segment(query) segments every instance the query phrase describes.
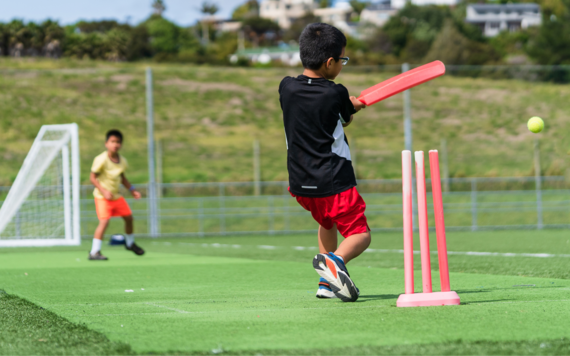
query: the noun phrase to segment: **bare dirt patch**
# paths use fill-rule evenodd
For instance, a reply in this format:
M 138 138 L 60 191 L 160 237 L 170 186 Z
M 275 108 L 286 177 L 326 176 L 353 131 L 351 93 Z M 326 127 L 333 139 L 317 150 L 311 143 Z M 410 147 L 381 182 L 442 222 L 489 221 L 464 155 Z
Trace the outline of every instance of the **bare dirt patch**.
M 132 75 L 126 74 L 121 74 L 117 75 L 114 75 L 109 78 L 114 82 L 118 82 L 117 87 L 117 89 L 121 90 L 125 90 L 127 87 L 128 82 L 129 82 L 135 79 L 136 78 Z
M 487 89 L 482 89 L 475 92 L 473 96 L 474 99 L 479 100 L 491 102 L 503 102 L 509 95 L 513 95 L 508 90 L 500 89 L 489 88 Z
M 159 82 L 160 85 L 167 86 L 174 86 L 187 91 L 192 91 L 203 92 L 216 90 L 225 91 L 238 92 L 245 93 L 251 95 L 255 92 L 251 89 L 234 83 L 220 82 L 217 83 L 213 82 L 200 82 L 188 80 L 184 80 L 179 78 L 174 78 Z

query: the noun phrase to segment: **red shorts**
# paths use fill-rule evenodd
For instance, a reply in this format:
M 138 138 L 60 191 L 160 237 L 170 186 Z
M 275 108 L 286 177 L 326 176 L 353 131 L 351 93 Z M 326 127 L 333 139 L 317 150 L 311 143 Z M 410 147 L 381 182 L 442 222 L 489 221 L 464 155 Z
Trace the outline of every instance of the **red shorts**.
M 347 237 L 355 234 L 364 233 L 370 230 L 364 213 L 366 206 L 364 201 L 354 186 L 346 191 L 327 197 L 301 197 L 291 194 L 303 208 L 311 212 L 314 219 L 324 228 L 329 230 L 336 224 L 338 230 L 343 237 Z
M 95 204 L 97 215 L 100 220 L 108 220 L 109 218 L 118 216 L 121 217 L 132 215 L 132 212 L 128 204 L 122 196 L 121 198 L 114 200 L 107 200 L 103 198 L 95 198 Z

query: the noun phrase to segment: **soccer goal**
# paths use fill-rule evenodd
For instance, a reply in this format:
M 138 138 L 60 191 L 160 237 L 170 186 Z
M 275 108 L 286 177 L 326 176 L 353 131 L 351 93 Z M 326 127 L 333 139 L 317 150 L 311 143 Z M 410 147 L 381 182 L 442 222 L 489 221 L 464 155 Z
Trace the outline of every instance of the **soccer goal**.
M 80 245 L 80 180 L 79 157 L 78 126 L 74 124 L 46 125 L 42 126 L 13 184 L 0 208 L 0 247 L 13 246 L 35 246 Z

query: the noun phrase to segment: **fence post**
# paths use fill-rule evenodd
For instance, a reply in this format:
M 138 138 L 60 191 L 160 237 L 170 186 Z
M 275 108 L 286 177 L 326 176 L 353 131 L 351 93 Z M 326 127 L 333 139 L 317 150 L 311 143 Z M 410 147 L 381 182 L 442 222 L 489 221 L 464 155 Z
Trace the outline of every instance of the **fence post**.
M 268 198 L 269 221 L 269 234 L 273 235 L 275 233 L 274 228 L 274 199 L 273 195 L 269 195 Z
M 260 145 L 259 140 L 254 140 L 253 147 L 253 155 L 254 181 L 254 195 L 258 197 L 261 193 L 261 184 L 260 180 L 261 180 L 260 157 Z
M 199 236 L 202 237 L 204 236 L 204 213 L 203 202 L 203 198 L 200 198 L 199 201 Z
M 535 176 L 536 199 L 537 219 L 537 229 L 543 229 L 543 214 L 542 203 L 541 180 L 541 174 L 540 153 L 539 140 L 537 137 L 534 142 L 534 154 Z
M 290 223 L 289 225 L 290 220 L 289 207 L 289 201 L 290 195 L 288 191 L 288 183 L 284 183 L 283 188 L 283 206 L 284 212 L 283 210 L 284 220 L 284 231 L 285 233 L 289 233 L 290 227 Z
M 477 229 L 477 187 L 476 178 L 471 179 L 471 212 L 472 218 L 471 231 L 476 231 Z
M 226 215 L 225 206 L 225 184 L 221 182 L 219 184 L 219 205 L 220 227 L 220 234 L 225 235 L 225 213 Z

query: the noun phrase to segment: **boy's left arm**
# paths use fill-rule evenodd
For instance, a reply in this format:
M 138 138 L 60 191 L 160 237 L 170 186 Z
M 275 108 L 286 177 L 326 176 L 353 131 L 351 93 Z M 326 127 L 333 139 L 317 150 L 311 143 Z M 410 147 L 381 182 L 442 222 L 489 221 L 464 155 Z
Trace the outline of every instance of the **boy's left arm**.
M 121 175 L 122 183 L 131 193 L 135 199 L 140 199 L 141 197 L 141 193 L 137 191 L 133 185 L 129 182 L 124 173 L 122 174 Z

